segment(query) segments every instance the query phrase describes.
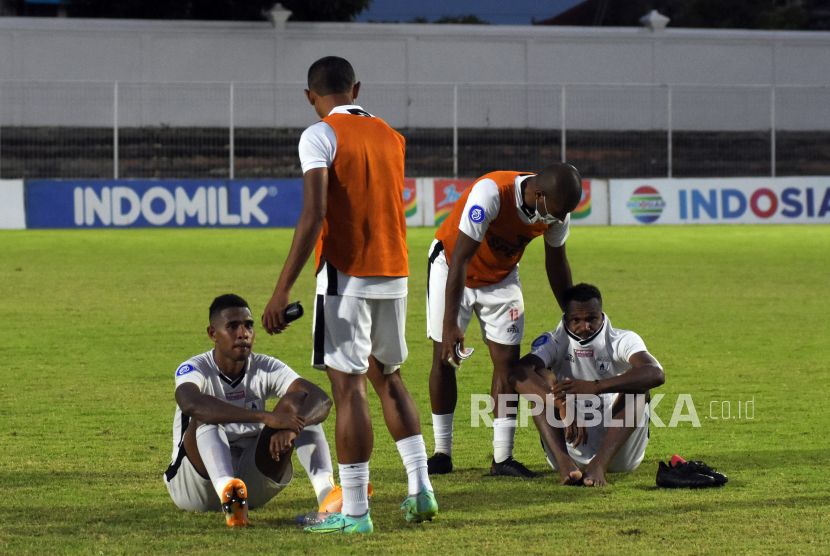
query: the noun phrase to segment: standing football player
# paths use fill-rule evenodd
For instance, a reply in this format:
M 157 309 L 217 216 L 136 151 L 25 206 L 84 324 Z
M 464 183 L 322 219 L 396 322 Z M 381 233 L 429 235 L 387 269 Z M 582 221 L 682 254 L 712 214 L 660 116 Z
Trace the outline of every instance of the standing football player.
M 519 360 L 524 328 L 524 305 L 518 271 L 518 264 L 528 243 L 537 236 L 544 236 L 546 269 L 550 287 L 561 305 L 563 292 L 573 283 L 564 243 L 569 235 L 570 214 L 580 202 L 582 191 L 581 177 L 575 167 L 565 164 L 553 164 L 538 174 L 502 171 L 485 175 L 464 192 L 437 232 L 429 253 L 427 300 L 427 334 L 433 341 L 433 360 L 430 378 L 430 394 L 436 451 L 427 463 L 430 475 L 452 472 L 453 419 L 457 401 L 457 387 L 455 367 L 464 348 L 464 334 L 473 313 L 477 314 L 493 365 L 491 395 L 495 401 L 492 474 L 532 479 L 536 475 L 512 457 L 516 420 L 501 414 L 500 395 L 515 393 L 508 381 L 509 371 Z
M 313 532 L 371 533 L 373 529 L 368 500 L 369 460 L 373 447 L 373 432 L 367 399 L 367 377 L 380 399 L 386 425 L 397 445 L 408 475 L 408 496 L 401 507 L 407 521 L 431 520 L 439 511 L 427 473 L 427 457 L 416 404 L 403 383 L 399 370 L 408 353 L 405 338 L 405 326 L 408 265 L 404 203 L 404 138 L 381 120 L 354 104 L 360 88 L 351 65 L 343 58 L 331 56 L 316 61 L 309 69 L 306 97 L 322 120 L 308 128 L 301 137 L 299 149 L 304 176 L 304 204 L 288 256 L 263 317 L 263 325 L 270 333 L 279 333 L 288 326 L 284 315 L 291 289 L 316 244 L 317 290 L 313 328 L 313 365 L 329 374 L 336 411 L 336 444 L 343 499 L 342 510 L 319 525 L 305 528 Z

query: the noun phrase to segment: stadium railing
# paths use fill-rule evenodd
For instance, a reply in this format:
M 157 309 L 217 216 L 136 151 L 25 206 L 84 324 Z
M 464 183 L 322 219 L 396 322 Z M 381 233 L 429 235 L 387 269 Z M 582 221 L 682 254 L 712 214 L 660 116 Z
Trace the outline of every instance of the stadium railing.
M 587 178 L 699 177 L 830 175 L 830 86 L 736 86 L 564 84 L 423 83 L 411 84 L 365 83 L 357 102 L 401 132 L 407 140 L 407 177 L 475 177 L 496 169 L 536 170 L 556 160 L 576 165 Z M 0 83 L 0 178 L 90 178 L 113 179 L 144 178 L 276 178 L 301 176 L 296 144 L 302 131 L 316 119 L 302 92 L 302 83 L 181 83 L 4 81 Z

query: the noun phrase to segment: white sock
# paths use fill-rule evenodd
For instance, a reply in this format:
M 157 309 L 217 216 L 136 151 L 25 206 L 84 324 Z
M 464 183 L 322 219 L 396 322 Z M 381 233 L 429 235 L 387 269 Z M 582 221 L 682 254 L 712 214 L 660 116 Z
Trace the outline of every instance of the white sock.
M 396 442 L 396 445 L 401 456 L 408 476 L 408 492 L 410 496 L 420 494 L 422 485 L 426 486 L 427 490 L 432 491 L 433 489 L 428 476 L 427 467 L 427 457 L 424 440 L 422 435 L 415 435 Z
M 494 454 L 494 459 L 496 463 L 502 462 L 513 455 L 514 440 L 515 430 L 517 426 L 517 422 L 515 418 L 496 418 L 493 420 L 494 430 L 494 438 L 493 442 Z
M 196 441 L 200 455 L 213 485 L 220 499 L 225 486 L 234 478 L 229 443 L 224 428 L 214 424 L 202 424 L 196 431 Z
M 317 496 L 318 504 L 322 502 L 333 488 L 334 484 L 332 463 L 330 449 L 321 424 L 306 426 L 294 442 L 297 457 L 308 475 Z
M 342 514 L 352 516 L 362 516 L 369 510 L 367 490 L 369 479 L 369 467 L 368 462 L 349 464 L 339 464 L 339 475 L 343 496 Z
M 440 452 L 450 456 L 452 455 L 453 423 L 454 413 L 439 415 L 433 413 L 432 416 L 435 444 L 434 454 Z

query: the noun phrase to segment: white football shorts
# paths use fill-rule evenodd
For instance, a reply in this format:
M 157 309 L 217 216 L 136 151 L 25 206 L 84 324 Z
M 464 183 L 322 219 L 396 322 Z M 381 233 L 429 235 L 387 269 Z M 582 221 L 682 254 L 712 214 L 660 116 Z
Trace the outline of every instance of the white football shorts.
M 482 339 L 486 342 L 490 340 L 503 345 L 521 345 L 524 328 L 524 308 L 522 292 L 517 265 L 506 278 L 497 284 L 475 288 L 465 287 L 458 316 L 458 324 L 465 333 L 474 312 L 478 318 L 481 326 Z M 435 341 L 442 341 L 445 295 L 448 270 L 447 260 L 439 241 L 434 240 L 430 249 L 427 296 L 427 337 Z
M 610 462 L 606 472 L 613 473 L 631 472 L 637 469 L 644 458 L 645 451 L 649 440 L 649 433 L 650 405 L 646 404 L 645 416 L 641 422 L 644 426 L 638 426 Z M 567 446 L 570 457 L 580 470 L 584 470 L 590 462 L 599 452 L 608 430 L 607 424 L 603 421 L 598 425 L 588 428 L 588 444 L 575 447 L 569 444 Z M 553 469 L 558 470 L 554 456 L 547 446 L 542 442 L 547 461 Z M 617 399 L 615 395 L 611 404 Z
M 249 510 L 263 506 L 282 491 L 290 482 L 293 476 L 293 463 L 289 465 L 279 482 L 274 481 L 259 471 L 255 463 L 255 456 L 258 437 L 246 442 L 240 441 L 244 447 L 231 443 L 231 452 L 234 477 L 241 479 L 247 487 Z M 220 499 L 211 481 L 202 477 L 195 469 L 189 459 L 185 455 L 174 477 L 169 481 L 165 480 L 167 488 L 175 504 L 183 510 L 201 512 L 222 512 Z
M 407 357 L 408 351 L 405 339 L 405 326 L 407 303 L 406 297 L 392 299 L 370 299 L 345 295 L 324 295 L 318 294 L 315 299 L 312 366 L 323 371 L 328 367 L 350 374 L 363 374 L 368 371 L 370 354 L 384 365 L 383 374 L 390 374 L 398 370 Z

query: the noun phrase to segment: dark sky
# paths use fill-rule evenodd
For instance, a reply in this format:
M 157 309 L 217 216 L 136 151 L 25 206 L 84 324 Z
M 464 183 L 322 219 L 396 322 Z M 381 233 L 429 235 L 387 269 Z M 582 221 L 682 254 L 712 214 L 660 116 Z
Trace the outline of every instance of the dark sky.
M 581 2 L 581 0 L 410 0 L 372 0 L 370 8 L 359 15 L 355 21 L 364 22 L 369 20 L 378 21 L 393 21 L 408 22 L 417 17 L 423 17 L 433 21 L 445 15 L 452 16 L 473 14 L 493 24 L 506 25 L 529 25 L 534 18 L 538 20 L 551 17 Z

